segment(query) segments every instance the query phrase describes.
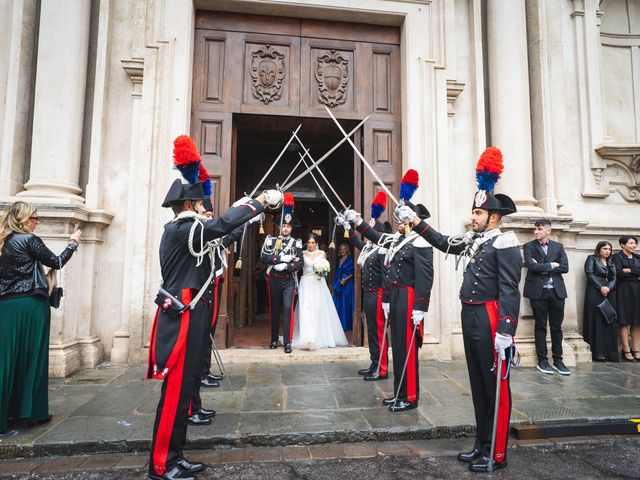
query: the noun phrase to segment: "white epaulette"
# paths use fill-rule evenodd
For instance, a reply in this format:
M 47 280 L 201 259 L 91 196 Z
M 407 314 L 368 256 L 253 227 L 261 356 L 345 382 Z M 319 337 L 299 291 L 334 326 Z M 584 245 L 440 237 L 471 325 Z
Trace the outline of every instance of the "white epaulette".
M 421 236 L 418 236 L 413 242 L 413 246 L 417 248 L 428 248 L 432 246 Z
M 502 234 L 497 237 L 493 243 L 493 247 L 497 249 L 503 249 L 515 247 L 519 247 L 520 245 L 516 235 L 513 231 L 509 231 Z

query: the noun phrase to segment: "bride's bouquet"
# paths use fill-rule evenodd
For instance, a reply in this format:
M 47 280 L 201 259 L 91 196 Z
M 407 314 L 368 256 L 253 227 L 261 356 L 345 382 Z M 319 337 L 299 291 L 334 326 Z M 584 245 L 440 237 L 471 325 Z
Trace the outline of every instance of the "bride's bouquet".
M 323 278 L 327 276 L 330 271 L 330 263 L 324 258 L 319 258 L 313 262 L 313 270 L 315 274 L 319 277 L 318 279 L 319 281 L 321 276 Z

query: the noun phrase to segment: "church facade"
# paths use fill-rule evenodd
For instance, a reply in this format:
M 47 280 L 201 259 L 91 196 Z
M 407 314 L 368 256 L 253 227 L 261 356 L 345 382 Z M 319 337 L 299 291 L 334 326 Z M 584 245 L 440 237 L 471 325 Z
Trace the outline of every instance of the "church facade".
M 80 250 L 60 275 L 66 294 L 61 308 L 52 311 L 50 366 L 52 375 L 63 376 L 106 360 L 116 363 L 144 363 L 159 279 L 158 243 L 169 212 L 160 208 L 162 197 L 176 174 L 170 170 L 172 139 L 187 132 L 195 139 L 213 181 L 216 210 L 223 211 L 241 192 L 237 160 L 243 145 L 237 126 L 261 133 L 291 122 L 310 125 L 326 117 L 325 105 L 346 125 L 369 118 L 355 134 L 366 157 L 391 189 L 397 191 L 400 176 L 408 167 L 418 170 L 422 182 L 414 200 L 426 204 L 439 231 L 456 234 L 465 230 L 475 189 L 474 162 L 487 145 L 499 146 L 505 156 L 505 172 L 498 188 L 515 199 L 520 213 L 506 218 L 504 228 L 515 230 L 522 243 L 531 239 L 534 219 L 551 218 L 555 238 L 565 244 L 570 264 L 564 326 L 566 365 L 592 359 L 581 333 L 585 258 L 603 238 L 616 246 L 619 235 L 640 233 L 640 0 L 142 0 L 131 2 L 112 0 L 0 0 L 0 172 L 0 203 L 21 199 L 36 203 L 42 221 L 37 232 L 54 251 L 61 251 L 69 234 L 78 226 L 85 234 Z M 436 252 L 434 288 L 422 354 L 427 358 L 461 358 L 463 351 L 457 294 L 462 277 L 451 261 Z M 527 364 L 534 364 L 533 321 L 527 300 L 523 300 L 517 342 Z M 348 179 L 354 206 L 364 209 L 377 187 L 360 166 Z M 219 345 L 233 346 L 233 295 L 223 301 Z M 256 160 L 257 172 L 269 166 Z

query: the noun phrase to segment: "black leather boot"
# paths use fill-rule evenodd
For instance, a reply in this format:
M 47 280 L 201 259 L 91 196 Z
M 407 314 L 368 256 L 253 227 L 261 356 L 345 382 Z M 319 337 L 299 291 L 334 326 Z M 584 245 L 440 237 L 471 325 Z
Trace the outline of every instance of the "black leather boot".
M 389 411 L 394 412 L 402 412 L 417 408 L 418 404 L 417 400 L 413 402 L 397 401 L 394 406 L 392 403 L 389 407 Z
M 395 396 L 393 397 L 387 398 L 382 401 L 383 405 L 388 406 L 393 405 L 395 401 Z
M 205 376 L 201 381 L 201 386 L 207 388 L 215 388 L 220 386 L 220 384 L 217 380 L 213 379 L 208 376 Z
M 195 413 L 197 414 L 201 416 L 201 417 L 210 418 L 214 417 L 216 415 L 216 411 L 203 408 L 201 408 Z
M 277 341 L 272 341 L 269 346 L 270 349 L 276 349 L 278 345 L 278 341 L 276 340 Z
M 285 353 L 290 354 L 292 352 L 292 348 L 291 344 L 288 343 L 284 345 L 284 351 Z
M 471 462 L 480 456 L 481 452 L 478 448 L 474 447 L 471 451 L 467 452 L 461 452 L 457 455 L 457 459 L 460 461 L 467 462 Z
M 176 464 L 175 466 L 170 469 L 162 475 L 158 475 L 154 473 L 148 473 L 148 478 L 151 480 L 196 480 L 196 478 L 193 474 L 186 471 Z
M 191 416 L 187 418 L 187 423 L 190 425 L 196 426 L 207 425 L 211 424 L 211 419 L 204 416 L 196 412 Z
M 473 462 L 469 464 L 469 470 L 475 472 L 484 473 L 489 472 L 489 468 L 490 458 L 486 456 L 480 456 Z M 498 463 L 494 461 L 492 471 L 507 467 L 507 461 L 505 461 Z
M 190 462 L 184 458 L 181 458 L 177 463 L 183 470 L 191 474 L 197 473 L 205 469 L 204 464 L 196 462 Z

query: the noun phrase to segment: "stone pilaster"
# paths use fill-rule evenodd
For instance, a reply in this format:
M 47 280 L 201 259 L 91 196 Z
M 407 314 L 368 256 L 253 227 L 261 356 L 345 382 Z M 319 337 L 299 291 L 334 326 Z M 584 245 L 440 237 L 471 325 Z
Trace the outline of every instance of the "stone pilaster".
M 487 59 L 490 124 L 490 143 L 502 150 L 505 161 L 505 175 L 498 185 L 498 190 L 506 193 L 512 197 L 517 204 L 519 212 L 540 212 L 533 194 L 532 158 L 528 58 L 527 54 L 526 19 L 525 4 L 524 0 L 510 0 L 506 2 L 498 0 L 487 0 Z
M 35 95 L 33 118 L 33 135 L 29 179 L 21 196 L 55 198 L 64 202 L 83 202 L 82 191 L 78 184 L 80 167 L 89 41 L 91 3 L 84 0 L 48 0 L 41 3 Z

